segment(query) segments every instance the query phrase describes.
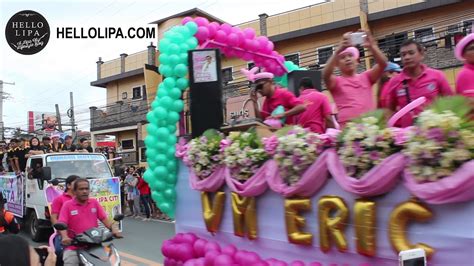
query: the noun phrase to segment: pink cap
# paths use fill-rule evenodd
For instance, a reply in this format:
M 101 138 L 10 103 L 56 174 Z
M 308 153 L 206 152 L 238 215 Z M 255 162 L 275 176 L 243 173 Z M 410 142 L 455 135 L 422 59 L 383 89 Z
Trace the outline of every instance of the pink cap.
M 254 82 L 255 82 L 262 79 L 273 79 L 274 77 L 275 76 L 271 73 L 269 72 L 265 72 L 255 73 L 260 69 L 257 67 L 255 67 L 250 70 L 248 70 L 244 68 L 241 69 L 241 73 L 246 76 L 249 81 Z
M 341 55 L 348 53 L 352 54 L 353 57 L 357 60 L 359 57 L 360 56 L 359 51 L 357 48 L 353 47 L 349 47 L 347 48 L 338 54 Z
M 456 46 L 455 51 L 455 55 L 458 60 L 462 61 L 466 60 L 463 57 L 463 51 L 467 45 L 473 41 L 474 41 L 474 33 L 472 33 L 462 38 Z

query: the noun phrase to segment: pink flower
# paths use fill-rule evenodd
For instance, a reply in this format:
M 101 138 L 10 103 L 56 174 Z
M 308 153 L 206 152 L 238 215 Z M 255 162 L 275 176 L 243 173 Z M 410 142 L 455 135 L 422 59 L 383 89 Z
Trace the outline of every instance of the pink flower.
M 412 127 L 409 127 L 405 128 L 392 128 L 393 133 L 394 131 L 395 144 L 398 145 L 402 145 L 406 143 L 409 139 L 408 133 L 412 130 Z
M 188 148 L 188 144 L 187 144 L 185 139 L 183 138 L 182 137 L 176 145 L 176 148 L 175 155 L 177 158 L 181 158 L 185 159 L 187 152 Z
M 272 137 L 267 138 L 263 138 L 263 142 L 265 151 L 270 155 L 274 155 L 276 151 L 278 144 L 278 138 L 274 135 L 270 136 Z
M 224 150 L 232 144 L 232 141 L 228 139 L 222 139 L 220 143 L 220 150 L 218 151 L 223 152 L 224 152 Z

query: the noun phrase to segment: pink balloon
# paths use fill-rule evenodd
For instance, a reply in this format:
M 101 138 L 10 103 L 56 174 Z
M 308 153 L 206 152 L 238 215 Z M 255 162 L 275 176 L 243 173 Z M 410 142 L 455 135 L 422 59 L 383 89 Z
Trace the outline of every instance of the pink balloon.
M 199 238 L 193 233 L 187 233 L 186 234 L 185 233 L 183 237 L 183 241 L 184 243 L 188 243 L 192 245 L 194 244 L 194 242 Z
M 197 41 L 201 41 L 201 42 L 207 39 L 209 35 L 209 31 L 207 27 L 203 26 L 199 26 L 198 29 L 198 30 L 195 35 L 195 37 L 199 40 Z
M 321 263 L 317 262 L 311 262 L 309 266 L 323 266 Z
M 181 22 L 182 25 L 184 25 L 188 22 L 193 21 L 193 18 L 188 16 L 188 17 L 183 18 Z
M 232 265 L 234 262 L 231 256 L 230 256 L 226 254 L 222 254 L 215 257 L 214 264 L 214 266 L 225 266 Z
M 267 54 L 271 54 L 272 50 L 273 52 L 274 46 L 273 42 L 269 41 L 269 43 L 268 41 L 265 47 L 264 46 L 263 52 Z
M 218 252 L 222 251 L 221 250 L 220 246 L 217 243 L 213 242 L 208 242 L 205 246 L 205 251 L 206 253 L 212 250 L 214 250 Z
M 227 41 L 227 34 L 222 30 L 218 30 L 215 35 L 215 40 L 218 42 L 222 43 L 226 43 Z
M 215 250 L 210 250 L 212 251 L 207 252 L 205 256 L 204 264 L 207 266 L 213 266 L 214 264 L 215 258 L 221 254 L 219 252 Z
M 193 258 L 194 258 L 194 254 L 192 245 L 188 243 L 182 243 L 184 244 L 179 244 L 177 251 L 179 253 L 175 255 L 178 255 L 177 259 L 184 262 Z
M 207 19 L 203 17 L 196 17 L 198 18 L 194 18 L 196 19 L 194 20 L 197 25 L 200 26 L 207 26 L 209 23 L 208 19 Z
M 237 248 L 233 245 L 229 245 L 222 249 L 222 253 L 225 254 L 232 256 L 237 252 Z
M 244 259 L 245 265 L 253 265 L 253 263 L 259 262 L 261 260 L 259 256 L 259 255 L 254 252 L 248 252 Z
M 252 28 L 247 28 L 243 30 L 244 35 L 247 39 L 251 39 L 255 38 L 256 33 L 254 29 Z
M 178 233 L 178 235 L 177 233 L 173 239 L 174 242 L 177 243 L 181 243 L 184 236 L 184 234 L 182 233 Z
M 228 35 L 228 34 L 232 33 L 232 26 L 230 24 L 226 23 L 225 23 L 221 25 L 220 28 L 222 30 Z
M 248 61 L 252 61 L 253 59 L 253 54 L 249 53 L 244 53 L 242 57 L 243 60 Z
M 164 260 L 164 266 L 176 266 L 177 264 L 175 260 L 174 259 L 166 258 Z
M 258 45 L 259 45 L 257 41 L 255 40 L 251 40 L 247 39 L 246 41 L 245 39 L 245 46 L 247 50 L 252 51 L 257 51 L 258 49 Z
M 234 46 L 238 46 L 239 42 L 239 39 L 236 33 L 230 33 L 227 38 L 227 43 L 231 46 L 236 47 Z
M 297 260 L 298 261 L 294 261 L 289 265 L 292 266 L 305 266 L 305 263 L 301 261 Z
M 205 254 L 205 247 L 207 243 L 207 241 L 203 239 L 197 239 L 194 243 L 193 247 L 194 249 L 195 255 L 198 257 L 203 257 Z
M 265 36 L 260 36 L 255 39 L 259 42 L 259 44 L 262 46 L 266 46 L 266 45 L 268 42 L 269 41 L 267 37 Z
M 219 26 L 211 23 L 207 26 L 209 33 L 209 38 L 213 39 L 216 33 L 219 28 Z
M 248 252 L 243 250 L 238 250 L 234 255 L 234 260 L 240 264 L 242 265 L 244 262 L 245 257 L 246 257 Z

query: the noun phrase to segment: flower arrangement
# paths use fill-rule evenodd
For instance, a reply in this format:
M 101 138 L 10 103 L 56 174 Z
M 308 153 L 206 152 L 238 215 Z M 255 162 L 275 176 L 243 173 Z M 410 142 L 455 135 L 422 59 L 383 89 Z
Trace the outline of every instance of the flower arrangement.
M 401 146 L 396 145 L 395 140 L 395 131 L 390 128 L 385 128 L 385 122 L 383 118 L 383 111 L 379 110 L 374 112 L 369 113 L 358 119 L 348 123 L 343 131 L 339 136 L 337 146 L 338 154 L 349 176 L 356 178 L 360 178 L 371 169 L 382 162 L 387 157 L 401 150 Z
M 303 173 L 311 164 L 315 162 L 317 158 L 328 145 L 329 138 L 324 138 L 320 135 L 297 126 L 295 126 L 286 131 L 285 134 L 279 134 L 279 137 L 274 136 L 264 139 L 263 141 L 265 145 L 265 150 L 271 155 L 278 165 L 278 168 L 280 175 L 287 185 L 294 185 L 300 180 Z
M 257 135 L 255 131 L 252 129 L 246 132 L 231 132 L 227 138 L 222 140 L 220 147 L 223 153 L 225 165 L 229 168 L 231 176 L 239 181 L 244 182 L 252 176 L 262 165 L 269 157 L 263 148 L 263 144 Z
M 423 182 L 436 181 L 442 178 L 449 176 L 464 163 L 470 160 L 474 159 L 474 134 L 473 125 L 467 117 L 470 111 L 469 105 L 463 97 L 456 97 L 442 98 L 438 100 L 429 108 L 421 113 L 416 120 L 416 127 L 407 132 L 408 139 L 402 152 L 410 159 L 408 170 L 414 177 L 417 182 Z
M 187 145 L 187 151 L 183 158 L 183 162 L 194 171 L 196 175 L 201 179 L 205 178 L 212 174 L 222 163 L 223 159 L 223 155 L 220 151 L 220 143 L 223 138 L 223 135 L 215 130 L 208 130 L 200 137 L 192 139 Z

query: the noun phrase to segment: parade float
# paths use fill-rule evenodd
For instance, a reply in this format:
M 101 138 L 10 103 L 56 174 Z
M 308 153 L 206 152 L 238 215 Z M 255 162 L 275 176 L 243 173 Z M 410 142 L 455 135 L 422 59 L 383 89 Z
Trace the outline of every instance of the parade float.
M 273 50 L 273 43 L 263 36 L 256 37 L 254 29 L 240 29 L 226 24 L 210 23 L 204 18 L 184 18 L 182 25 L 171 28 L 160 42 L 160 72 L 164 77 L 147 118 L 149 122 L 146 140 L 149 167 L 143 176 L 153 190 L 152 195 L 159 208 L 176 220 L 176 236 L 162 243 L 161 251 L 165 257 L 164 265 L 398 265 L 398 252 L 414 248 L 424 248 L 430 265 L 468 265 L 474 261 L 474 136 L 474 125 L 468 118 L 471 110 L 466 99 L 459 97 L 441 99 L 428 107 L 419 116 L 414 126 L 407 128 L 396 128 L 392 126 L 399 116 L 425 101 L 421 98 L 416 100 L 387 122 L 382 110 L 367 114 L 347 124 L 342 131 L 330 130 L 325 134 L 316 134 L 299 127 L 286 127 L 263 137 L 254 129 L 226 134 L 212 129 L 187 142 L 176 138 L 176 125 L 184 106 L 181 95 L 188 87 L 188 51 L 199 48 L 218 48 L 226 57 L 237 57 L 252 62 L 277 76 L 275 80 L 284 86 L 287 81 L 286 73 L 298 68 Z

